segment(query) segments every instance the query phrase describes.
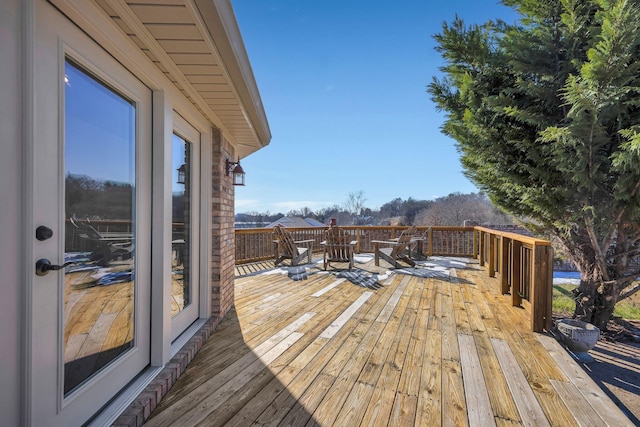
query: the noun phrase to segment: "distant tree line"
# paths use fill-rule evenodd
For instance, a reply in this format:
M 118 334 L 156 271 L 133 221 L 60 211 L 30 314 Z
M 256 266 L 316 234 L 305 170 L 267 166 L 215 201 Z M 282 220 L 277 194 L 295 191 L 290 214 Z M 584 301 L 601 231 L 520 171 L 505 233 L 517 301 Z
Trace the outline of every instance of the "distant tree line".
M 454 193 L 432 200 L 418 200 L 411 198 L 406 199 L 396 198 L 384 204 L 378 209 L 367 208 L 363 191 L 350 193 L 343 206 L 338 204 L 315 211 L 307 207 L 288 211 L 286 214 L 281 213 L 273 214 L 269 212 L 256 212 L 238 213 L 235 217 L 236 222 L 255 223 L 257 227 L 265 226 L 285 216 L 308 218 L 313 218 L 328 225 L 331 218 L 335 218 L 339 225 L 400 225 L 437 226 L 461 226 L 467 220 L 474 221 L 479 224 L 514 224 L 514 218 L 497 209 L 483 193 L 472 193 L 468 194 Z
M 99 180 L 83 175 L 68 174 L 65 179 L 66 215 L 72 217 L 80 219 L 93 219 L 112 220 L 116 219 L 127 220 L 132 219 L 133 205 L 133 188 L 131 184 L 119 182 Z
M 254 212 L 239 213 L 234 216 L 237 223 L 250 223 L 257 227 L 263 227 L 285 216 L 312 218 L 328 225 L 332 217 L 341 225 L 380 225 L 461 226 L 467 219 L 480 224 L 514 224 L 513 218 L 497 209 L 485 194 L 479 193 L 462 194 L 454 193 L 432 200 L 421 200 L 396 198 L 384 204 L 378 209 L 367 208 L 364 191 L 350 193 L 343 205 L 338 204 L 315 211 L 307 207 L 291 210 L 286 213 Z M 130 219 L 132 214 L 133 188 L 129 183 L 97 180 L 83 175 L 70 175 L 66 176 L 66 197 L 67 215 L 82 219 Z M 183 213 L 184 194 L 173 194 L 174 219 L 179 221 Z

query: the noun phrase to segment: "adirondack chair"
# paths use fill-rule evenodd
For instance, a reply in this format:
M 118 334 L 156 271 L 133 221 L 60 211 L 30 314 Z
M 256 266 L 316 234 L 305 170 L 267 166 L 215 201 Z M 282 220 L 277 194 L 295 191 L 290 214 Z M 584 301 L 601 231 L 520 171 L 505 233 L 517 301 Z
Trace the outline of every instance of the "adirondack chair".
M 416 240 L 415 250 L 417 257 L 428 257 L 429 253 L 426 254 L 424 253 L 425 247 L 430 251 L 429 241 L 429 237 L 431 233 L 432 228 L 428 227 L 420 236 L 414 237 L 415 242 Z
M 337 226 L 333 226 L 328 229 L 326 233 L 326 240 L 320 243 L 324 249 L 323 253 L 324 265 L 324 269 L 326 271 L 331 262 L 340 262 L 349 264 L 348 270 L 353 269 L 354 259 L 354 248 L 357 243 L 347 231 Z
M 403 266 L 398 261 L 403 261 L 412 267 L 415 267 L 416 263 L 410 258 L 410 245 L 415 242 L 414 237 L 415 227 L 412 228 L 414 229 L 404 230 L 398 238 L 387 241 L 373 240 L 374 246 L 374 255 L 375 265 L 379 266 L 380 257 L 397 268 L 401 268 Z M 381 248 L 380 245 L 387 246 Z
M 290 233 L 281 226 L 277 224 L 274 228 L 277 246 L 276 257 L 274 264 L 276 266 L 285 259 L 289 259 L 292 267 L 300 264 L 302 260 L 306 257 L 308 258 L 308 263 L 312 263 L 312 258 L 311 258 L 313 239 L 309 240 L 294 241 Z
M 411 226 L 404 231 L 400 234 L 408 235 L 412 236 L 409 243 L 407 246 L 407 253 L 410 259 L 412 258 L 414 250 L 418 256 L 419 247 L 422 241 L 422 237 L 418 233 L 417 226 Z M 399 238 L 389 239 L 392 241 L 397 242 Z
M 92 252 L 89 258 L 93 261 L 102 266 L 108 266 L 111 261 L 118 258 L 123 259 L 131 259 L 134 248 L 132 233 L 112 233 L 108 235 L 100 232 L 94 227 L 88 219 L 82 222 L 70 218 L 69 221 L 72 226 L 76 228 L 79 238 L 91 240 Z

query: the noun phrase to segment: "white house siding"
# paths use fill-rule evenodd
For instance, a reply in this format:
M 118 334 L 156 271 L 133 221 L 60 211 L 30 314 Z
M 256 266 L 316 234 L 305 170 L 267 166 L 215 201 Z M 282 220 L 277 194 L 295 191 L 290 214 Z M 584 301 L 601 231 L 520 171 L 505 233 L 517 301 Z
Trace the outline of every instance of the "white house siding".
M 122 28 L 136 23 L 132 31 L 142 34 L 148 28 L 159 29 L 167 14 L 162 12 L 163 1 L 158 1 L 156 10 L 126 0 L 113 2 L 97 1 L 102 7 L 115 6 L 106 13 L 112 20 L 109 25 L 84 31 L 107 31 L 103 34 L 89 34 L 153 90 L 163 90 L 167 100 L 180 114 L 191 113 L 210 142 L 211 169 L 207 172 L 211 186 L 209 247 L 209 276 L 208 311 L 212 316 L 200 333 L 205 335 L 233 305 L 233 216 L 234 188 L 225 173 L 225 160 L 247 156 L 270 142 L 271 135 L 239 33 L 228 0 L 216 2 L 216 12 L 222 13 L 196 30 L 203 36 L 201 43 L 190 44 L 190 52 L 202 51 L 203 55 L 181 55 L 179 37 L 157 41 L 152 37 L 145 40 Z M 32 131 L 25 124 L 31 123 L 33 77 L 30 73 L 35 34 L 31 33 L 36 4 L 42 0 L 1 0 L 0 5 L 0 108 L 0 383 L 0 424 L 4 426 L 30 425 L 30 408 L 25 408 L 31 380 L 26 377 L 29 350 L 26 346 L 31 315 L 28 311 L 30 297 L 28 289 L 33 275 L 35 239 L 32 220 L 27 216 L 31 209 L 30 196 L 32 172 L 28 169 L 32 163 L 28 145 Z M 182 20 L 192 18 L 195 11 L 211 17 L 213 2 L 196 0 L 184 2 L 184 9 L 176 17 Z M 130 44 L 111 45 L 107 34 L 115 28 L 128 35 L 141 50 L 133 52 Z M 68 1 L 58 5 L 67 16 L 82 19 L 83 2 Z M 216 36 L 225 40 L 216 40 L 215 51 L 207 52 Z M 95 25 L 90 22 L 77 23 L 81 27 Z M 207 75 L 202 70 L 213 71 Z
M 23 94 L 22 89 L 21 54 L 22 50 L 21 27 L 22 16 L 20 0 L 3 0 L 0 4 L 0 70 L 0 150 L 0 385 L 0 424 L 11 426 L 19 425 L 21 401 L 20 376 L 22 368 L 20 353 L 21 344 L 20 321 L 23 291 L 20 268 L 21 259 L 24 255 L 21 214 L 21 142 L 22 123 L 20 113 Z

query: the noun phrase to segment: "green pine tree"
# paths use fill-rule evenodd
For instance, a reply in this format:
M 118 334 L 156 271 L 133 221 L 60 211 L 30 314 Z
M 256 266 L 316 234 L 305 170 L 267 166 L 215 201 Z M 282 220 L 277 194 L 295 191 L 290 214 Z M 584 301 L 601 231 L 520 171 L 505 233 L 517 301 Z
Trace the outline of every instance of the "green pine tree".
M 468 26 L 458 16 L 435 37 L 444 61 L 441 78 L 434 78 L 427 91 L 446 116 L 442 131 L 456 140 L 466 174 L 497 206 L 519 217 L 527 218 L 530 229 L 555 236 L 564 246 L 581 272 L 581 283 L 576 292 L 576 317 L 605 328 L 617 302 L 640 290 L 635 280 L 640 274 L 640 8 L 638 0 L 502 0 L 520 13 L 520 19 L 515 25 L 497 21 Z

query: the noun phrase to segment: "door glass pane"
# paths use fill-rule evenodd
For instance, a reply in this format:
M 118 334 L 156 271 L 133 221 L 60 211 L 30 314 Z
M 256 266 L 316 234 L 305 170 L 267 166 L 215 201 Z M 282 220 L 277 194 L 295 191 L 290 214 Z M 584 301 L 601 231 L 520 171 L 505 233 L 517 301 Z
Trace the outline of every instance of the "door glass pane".
M 192 144 L 174 134 L 172 144 L 172 168 L 173 172 L 172 183 L 172 289 L 171 312 L 174 317 L 192 303 L 191 258 L 190 254 L 191 232 L 192 228 L 191 219 L 191 190 L 192 184 L 191 175 L 191 158 Z
M 65 262 L 75 262 L 65 272 L 64 319 L 64 393 L 68 394 L 122 354 L 134 346 L 135 255 L 135 183 L 136 109 L 133 103 L 71 62 L 65 61 Z

